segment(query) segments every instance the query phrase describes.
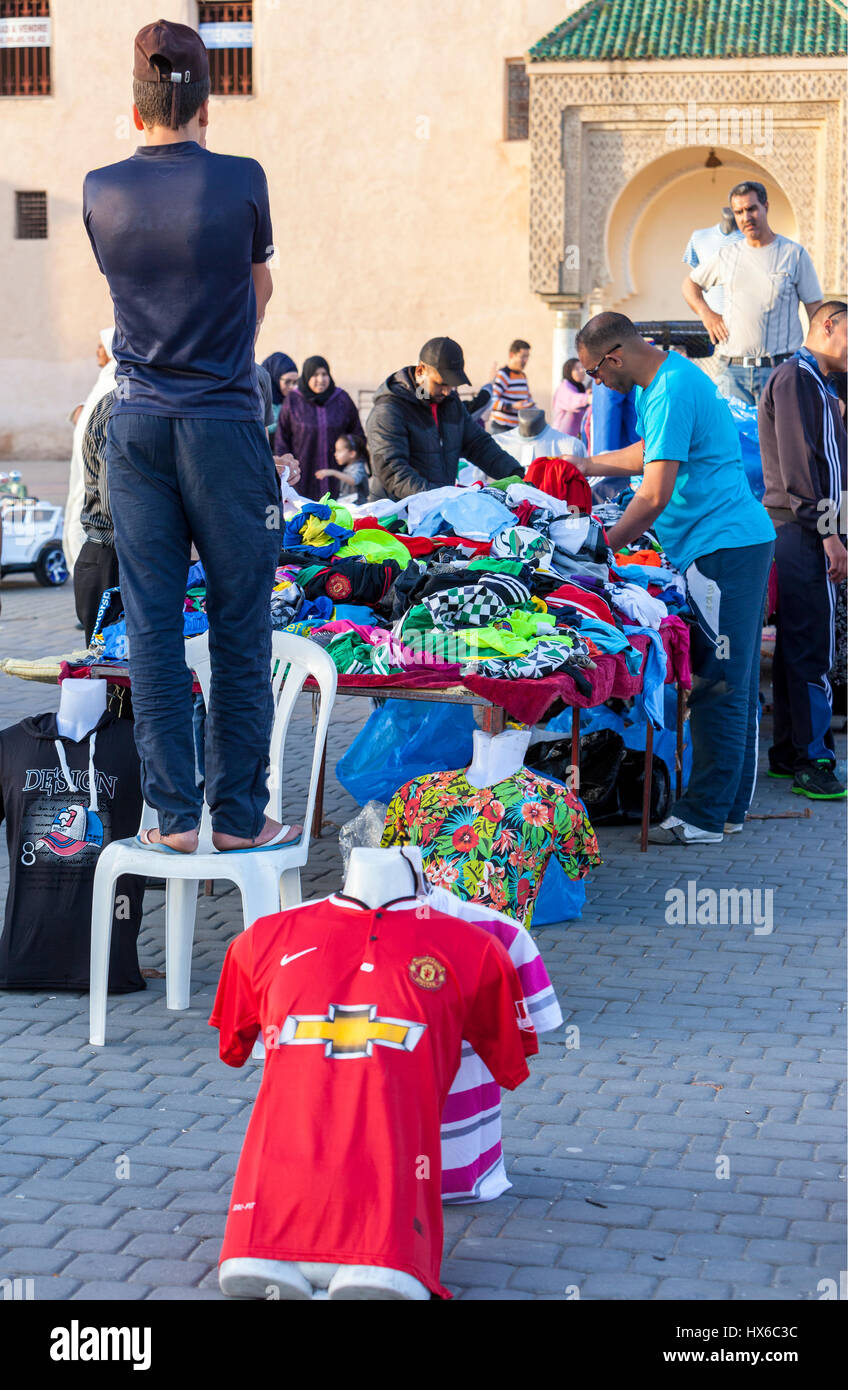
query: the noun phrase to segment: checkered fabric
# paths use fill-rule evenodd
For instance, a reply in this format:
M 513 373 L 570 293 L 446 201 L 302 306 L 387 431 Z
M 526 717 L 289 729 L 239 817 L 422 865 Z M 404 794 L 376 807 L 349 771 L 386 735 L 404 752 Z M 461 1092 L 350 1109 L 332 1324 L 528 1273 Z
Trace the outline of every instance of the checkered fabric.
M 577 669 L 574 651 L 564 643 L 542 640 L 530 651 L 522 655 L 509 658 L 495 658 L 478 663 L 475 668 L 476 674 L 493 678 L 513 680 L 536 679 L 565 672 L 567 668 Z
M 510 575 L 491 575 L 479 583 L 456 586 L 430 595 L 422 599 L 422 606 L 430 613 L 435 624 L 445 630 L 472 627 L 485 627 L 497 620 L 508 616 L 512 609 L 530 602 L 530 589 L 519 580 Z

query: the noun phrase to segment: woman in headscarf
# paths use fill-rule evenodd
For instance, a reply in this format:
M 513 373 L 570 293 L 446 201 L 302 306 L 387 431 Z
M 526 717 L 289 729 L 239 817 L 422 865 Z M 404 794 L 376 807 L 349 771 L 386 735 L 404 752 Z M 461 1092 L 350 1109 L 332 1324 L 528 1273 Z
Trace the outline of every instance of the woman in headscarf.
M 100 370 L 94 385 L 90 391 L 75 422 L 70 467 L 69 490 L 64 513 L 63 548 L 68 566 L 71 574 L 80 550 L 87 539 L 80 518 L 85 497 L 82 444 L 86 426 L 95 407 L 104 396 L 115 388 L 116 363 L 112 355 L 113 326 L 100 331 L 97 347 L 97 359 Z
M 267 371 L 271 380 L 271 395 L 273 414 L 273 426 L 270 430 L 272 440 L 278 420 L 280 409 L 285 398 L 297 383 L 298 371 L 295 363 L 289 355 L 283 352 L 275 352 L 266 357 L 260 365 Z
M 570 358 L 563 364 L 562 379 L 554 395 L 552 411 L 554 427 L 567 435 L 577 438 L 583 437 L 583 424 L 591 405 L 592 398 L 591 394 L 592 384 L 578 358 Z
M 325 358 L 315 355 L 306 360 L 295 388 L 283 397 L 274 444 L 274 455 L 293 454 L 300 464 L 300 480 L 296 488 L 301 495 L 317 501 L 329 490 L 334 497 L 338 494 L 339 482 L 331 477 L 327 486 L 315 476 L 318 471 L 333 468 L 335 441 L 341 433 L 362 434 L 362 428 L 356 406 L 347 392 L 335 385 Z

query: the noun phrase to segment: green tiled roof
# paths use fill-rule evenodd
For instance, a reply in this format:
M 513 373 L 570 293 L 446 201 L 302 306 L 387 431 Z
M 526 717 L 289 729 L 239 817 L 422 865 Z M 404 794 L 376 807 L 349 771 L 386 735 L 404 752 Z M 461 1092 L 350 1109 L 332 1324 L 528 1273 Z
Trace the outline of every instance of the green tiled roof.
M 531 61 L 593 61 L 692 58 L 715 59 L 722 58 L 795 56 L 816 57 L 842 55 L 848 46 L 848 5 L 841 0 L 591 0 L 529 49 Z

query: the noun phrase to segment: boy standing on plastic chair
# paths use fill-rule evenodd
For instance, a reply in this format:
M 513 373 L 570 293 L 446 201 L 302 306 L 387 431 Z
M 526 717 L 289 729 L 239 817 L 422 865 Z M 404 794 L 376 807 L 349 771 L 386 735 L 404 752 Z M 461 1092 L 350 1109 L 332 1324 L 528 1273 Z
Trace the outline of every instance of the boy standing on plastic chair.
M 202 802 L 195 780 L 190 677 L 184 658 L 183 607 L 192 540 L 206 570 L 213 694 L 206 732 L 207 786 L 215 849 L 261 849 L 297 838 L 293 831 L 265 818 L 267 762 L 272 716 L 269 601 L 280 537 L 265 521 L 280 501 L 277 477 L 264 426 L 254 364 L 254 341 L 272 290 L 269 262 L 273 250 L 266 178 L 256 160 L 211 153 L 205 149 L 209 87 L 208 55 L 199 34 L 185 25 L 162 21 L 144 27 L 135 38 L 133 117 L 145 140 L 128 159 L 88 173 L 84 189 L 84 221 L 98 265 L 107 278 L 115 309 L 116 398 L 108 428 L 108 477 L 129 643 L 133 700 L 144 800 L 158 812 L 159 828 L 145 832 L 142 843 L 161 852 L 190 852 L 197 848 Z

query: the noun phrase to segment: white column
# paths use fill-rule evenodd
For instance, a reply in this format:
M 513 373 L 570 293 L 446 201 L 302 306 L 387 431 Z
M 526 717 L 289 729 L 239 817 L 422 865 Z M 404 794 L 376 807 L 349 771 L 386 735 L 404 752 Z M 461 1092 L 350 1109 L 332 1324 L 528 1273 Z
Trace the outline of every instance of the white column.
M 571 353 L 569 347 L 569 337 L 573 341 L 574 334 L 570 332 L 567 322 L 567 311 L 558 308 L 555 313 L 555 322 L 552 334 L 552 396 L 556 391 L 562 379 L 562 365 Z
M 552 334 L 552 392 L 556 391 L 562 379 L 562 366 L 569 357 L 576 356 L 575 339 L 581 325 L 581 311 L 579 307 L 572 306 L 564 308 L 558 308 L 555 312 L 555 323 Z

